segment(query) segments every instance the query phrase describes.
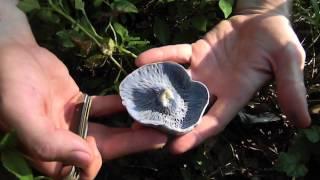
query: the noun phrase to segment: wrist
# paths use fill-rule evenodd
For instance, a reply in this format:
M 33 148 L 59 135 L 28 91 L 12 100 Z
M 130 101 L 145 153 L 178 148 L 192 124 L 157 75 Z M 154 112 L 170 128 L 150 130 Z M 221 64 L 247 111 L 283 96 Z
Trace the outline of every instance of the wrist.
M 238 14 L 260 14 L 264 13 L 282 15 L 288 17 L 290 16 L 291 6 L 291 1 L 293 0 L 238 0 L 236 6 L 235 13 Z
M 0 46 L 5 46 L 9 44 L 33 45 L 37 44 L 36 43 L 27 19 L 24 13 L 17 7 L 16 6 L 18 2 L 17 0 L 0 0 Z

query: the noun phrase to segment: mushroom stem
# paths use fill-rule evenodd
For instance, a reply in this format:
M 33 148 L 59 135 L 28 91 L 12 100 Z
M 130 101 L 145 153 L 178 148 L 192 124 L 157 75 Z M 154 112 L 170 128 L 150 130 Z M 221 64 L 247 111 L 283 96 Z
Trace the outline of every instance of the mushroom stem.
M 170 105 L 170 101 L 173 100 L 174 100 L 174 96 L 172 91 L 170 89 L 166 88 L 167 89 L 164 89 L 161 93 L 159 97 L 159 100 L 162 106 L 164 107 L 168 107 Z

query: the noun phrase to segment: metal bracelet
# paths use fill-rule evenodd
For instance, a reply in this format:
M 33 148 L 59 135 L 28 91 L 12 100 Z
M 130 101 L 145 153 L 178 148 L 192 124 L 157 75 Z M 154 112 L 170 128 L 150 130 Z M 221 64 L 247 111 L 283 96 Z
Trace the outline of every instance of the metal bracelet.
M 78 135 L 84 139 L 87 137 L 88 125 L 88 120 L 91 106 L 92 102 L 92 97 L 86 94 L 84 96 L 84 100 L 81 113 L 80 121 L 78 127 Z M 78 180 L 80 179 L 80 175 L 81 169 L 78 167 L 72 166 L 71 172 L 63 179 L 66 180 Z

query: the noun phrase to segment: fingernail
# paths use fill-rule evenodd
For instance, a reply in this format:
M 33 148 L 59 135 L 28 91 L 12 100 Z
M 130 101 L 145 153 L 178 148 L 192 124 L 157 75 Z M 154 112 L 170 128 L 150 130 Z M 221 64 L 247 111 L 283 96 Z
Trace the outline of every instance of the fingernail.
M 163 144 L 159 144 L 155 145 L 155 149 L 161 149 L 167 144 L 165 143 L 161 143 Z
M 166 145 L 168 137 L 167 139 L 167 136 L 163 135 L 161 135 L 156 138 L 156 143 L 157 143 L 154 147 L 157 149 L 161 149 L 162 148 Z

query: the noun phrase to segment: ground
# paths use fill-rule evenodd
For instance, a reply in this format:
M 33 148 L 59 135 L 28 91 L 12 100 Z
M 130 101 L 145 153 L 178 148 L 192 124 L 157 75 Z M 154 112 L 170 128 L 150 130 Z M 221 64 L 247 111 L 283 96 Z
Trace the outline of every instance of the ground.
M 99 45 L 95 44 L 94 39 L 87 37 L 85 32 L 81 32 L 76 24 L 71 24 L 65 19 L 66 15 L 56 13 L 42 7 L 51 7 L 46 3 L 40 3 L 41 8 L 28 12 L 28 17 L 35 35 L 40 44 L 54 52 L 66 64 L 81 90 L 90 94 L 108 94 L 117 93 L 117 87 L 125 75 L 121 69 L 130 72 L 135 68 L 133 64 L 134 57 L 133 53 L 137 54 L 148 48 L 173 43 L 192 42 L 201 36 L 225 17 L 218 7 L 218 1 L 184 1 L 166 0 L 153 1 L 138 0 L 132 1 L 137 9 L 129 5 L 124 9 L 119 9 L 122 5 L 97 0 L 92 3 L 86 2 L 85 15 L 78 11 L 72 9 L 71 1 L 63 2 L 61 6 L 65 7 L 67 14 L 82 23 L 89 33 L 94 34 L 84 17 L 89 17 L 92 24 L 104 37 L 106 43 L 102 45 L 105 54 L 99 55 Z M 101 180 L 226 180 L 230 179 L 273 180 L 284 180 L 293 178 L 275 168 L 280 152 L 287 152 L 296 141 L 295 137 L 302 133 L 289 124 L 277 106 L 276 97 L 273 83 L 263 88 L 226 128 L 221 134 L 208 140 L 200 146 L 182 155 L 171 155 L 166 147 L 158 151 L 146 152 L 117 159 L 105 163 L 96 179 Z M 296 0 L 294 4 L 292 19 L 292 25 L 306 51 L 305 82 L 308 94 L 307 98 L 314 125 L 319 118 L 320 90 L 320 75 L 319 71 L 320 63 L 320 21 L 319 0 L 312 0 L 308 1 Z M 311 154 L 307 161 L 302 161 L 309 170 L 305 176 L 296 179 L 316 179 L 320 161 L 317 154 Z M 132 121 L 126 113 L 111 118 L 108 125 L 117 126 L 129 126 Z M 2 167 L 0 179 L 8 179 L 8 175 Z M 105 119 L 91 119 L 91 121 L 103 122 Z M 114 62 L 112 58 L 117 60 L 121 68 Z M 114 43 L 122 45 L 114 47 Z M 121 50 L 121 47 L 130 51 Z

